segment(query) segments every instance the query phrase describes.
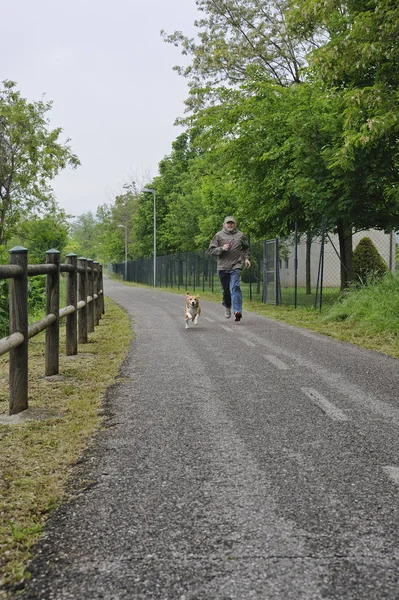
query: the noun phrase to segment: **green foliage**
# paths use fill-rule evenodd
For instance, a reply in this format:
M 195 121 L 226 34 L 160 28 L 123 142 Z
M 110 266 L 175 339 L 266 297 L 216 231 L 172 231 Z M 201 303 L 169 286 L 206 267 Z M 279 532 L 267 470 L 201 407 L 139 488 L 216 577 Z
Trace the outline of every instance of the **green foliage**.
M 45 263 L 47 250 L 54 248 L 63 254 L 67 243 L 69 232 L 69 227 L 66 214 L 61 210 L 53 210 L 43 217 L 33 216 L 17 225 L 16 230 L 16 235 L 19 243 L 29 249 L 28 260 L 30 264 L 38 264 Z
M 92 258 L 93 260 L 97 260 L 96 246 L 98 242 L 98 223 L 96 218 L 92 212 L 88 212 L 81 215 L 74 220 L 70 225 L 71 237 L 68 242 L 67 247 L 68 251 L 75 253 L 86 258 Z
M 29 312 L 34 314 L 44 309 L 46 305 L 46 300 L 45 296 L 46 288 L 46 276 L 35 276 L 28 278 L 28 300 Z
M 50 183 L 61 170 L 69 166 L 76 167 L 79 163 L 78 158 L 72 153 L 67 141 L 63 143 L 59 141 L 62 129 L 48 130 L 49 120 L 46 114 L 51 110 L 52 102 L 30 102 L 22 97 L 14 82 L 4 81 L 0 93 L 0 245 L 9 240 L 14 231 L 15 226 L 24 218 L 33 213 L 54 206 L 54 198 Z
M 73 252 L 81 256 L 94 259 L 104 264 L 108 262 L 120 262 L 124 260 L 125 252 L 125 228 L 126 226 L 128 260 L 138 255 L 138 248 L 141 242 L 135 236 L 133 230 L 133 217 L 138 212 L 140 204 L 135 182 L 123 186 L 123 192 L 115 197 L 114 205 L 104 204 L 98 207 L 96 214 L 91 212 L 85 213 L 74 219 L 70 226 L 71 235 L 65 248 L 66 252 Z
M 8 298 L 9 290 L 8 280 L 0 279 L 0 338 L 8 336 L 9 311 L 9 302 Z
M 354 288 L 341 297 L 341 301 L 334 305 L 322 319 L 326 322 L 336 322 L 345 321 L 350 326 L 354 326 L 365 334 L 374 335 L 387 332 L 396 336 L 399 334 L 399 312 L 397 299 L 399 295 L 399 275 L 388 272 L 382 278 L 367 285 L 361 286 L 358 290 Z
M 46 305 L 45 295 L 46 283 L 45 276 L 28 277 L 28 308 L 30 319 L 35 318 L 38 313 L 43 313 Z M 9 335 L 9 282 L 5 279 L 0 279 L 0 339 Z
M 342 104 L 342 134 L 331 149 L 331 167 L 337 174 L 342 173 L 347 191 L 345 202 L 348 206 L 352 205 L 352 213 L 357 216 L 357 227 L 370 227 L 370 223 L 359 224 L 360 220 L 374 220 L 373 226 L 384 228 L 397 228 L 399 216 L 399 188 L 398 167 L 399 145 L 399 123 L 397 117 L 397 91 L 399 84 L 398 58 L 399 54 L 399 5 L 391 0 L 373 0 L 369 2 L 347 2 L 344 11 L 339 3 L 310 0 L 299 0 L 290 14 L 295 26 L 314 31 L 321 26 L 327 28 L 331 36 L 329 40 L 309 56 L 312 84 L 319 83 L 328 94 L 340 97 Z
M 387 266 L 371 239 L 368 237 L 363 237 L 358 243 L 353 253 L 353 267 L 355 276 L 359 282 L 364 283 L 373 278 L 383 275 L 387 270 Z
M 179 30 L 170 35 L 162 32 L 165 41 L 181 48 L 183 56 L 191 56 L 191 63 L 185 67 L 174 67 L 178 72 L 189 80 L 190 94 L 186 102 L 189 109 L 201 110 L 207 102 L 211 102 L 217 97 L 219 88 L 224 84 L 230 87 L 236 87 L 245 82 L 249 69 L 259 69 L 280 86 L 285 86 L 301 80 L 301 70 L 306 64 L 306 55 L 316 41 L 318 36 L 312 33 L 307 40 L 299 39 L 295 32 L 287 27 L 286 13 L 289 2 L 285 0 L 239 0 L 225 0 L 219 3 L 212 0 L 195 0 L 203 17 L 195 23 L 198 29 L 197 39 L 185 37 Z

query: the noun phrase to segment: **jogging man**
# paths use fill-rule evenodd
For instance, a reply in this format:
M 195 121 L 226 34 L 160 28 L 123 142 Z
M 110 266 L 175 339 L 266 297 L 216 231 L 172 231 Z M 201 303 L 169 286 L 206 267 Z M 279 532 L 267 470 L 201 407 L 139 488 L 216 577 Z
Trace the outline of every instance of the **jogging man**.
M 217 256 L 217 271 L 221 282 L 223 294 L 222 304 L 225 308 L 225 318 L 231 318 L 231 307 L 233 307 L 235 321 L 240 321 L 242 317 L 242 293 L 240 285 L 240 279 L 244 261 L 247 268 L 251 267 L 249 245 L 247 240 L 243 233 L 237 229 L 236 221 L 233 216 L 227 216 L 224 220 L 223 229 L 215 234 L 210 244 L 209 249 L 210 254 Z

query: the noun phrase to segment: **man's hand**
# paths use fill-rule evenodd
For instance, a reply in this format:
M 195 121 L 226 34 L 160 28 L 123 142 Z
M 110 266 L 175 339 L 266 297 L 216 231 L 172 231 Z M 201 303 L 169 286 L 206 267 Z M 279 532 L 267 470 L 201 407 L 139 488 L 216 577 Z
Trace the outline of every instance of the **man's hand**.
M 249 259 L 245 259 L 245 264 L 247 268 L 250 268 L 251 264 L 250 260 Z

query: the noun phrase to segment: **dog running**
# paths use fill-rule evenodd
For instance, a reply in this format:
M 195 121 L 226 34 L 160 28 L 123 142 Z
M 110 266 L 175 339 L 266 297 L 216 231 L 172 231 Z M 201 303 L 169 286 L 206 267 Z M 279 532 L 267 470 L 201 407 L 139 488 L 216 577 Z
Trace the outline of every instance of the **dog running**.
M 189 328 L 188 323 L 190 319 L 197 326 L 198 321 L 201 311 L 199 304 L 199 295 L 191 295 L 188 291 L 186 294 L 186 304 L 184 313 L 185 315 L 185 329 Z

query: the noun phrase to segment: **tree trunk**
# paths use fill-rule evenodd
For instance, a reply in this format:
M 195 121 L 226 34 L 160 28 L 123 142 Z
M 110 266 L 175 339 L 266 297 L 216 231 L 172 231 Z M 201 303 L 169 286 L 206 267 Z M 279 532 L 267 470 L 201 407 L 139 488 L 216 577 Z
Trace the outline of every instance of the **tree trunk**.
M 311 294 L 311 255 L 312 237 L 312 233 L 308 231 L 306 235 L 306 253 L 305 266 L 306 272 L 305 276 L 306 282 L 306 294 L 309 295 Z
M 352 236 L 352 228 L 345 225 L 344 221 L 341 218 L 337 223 L 337 230 L 339 241 L 341 265 L 340 272 L 340 285 L 341 291 L 347 288 L 353 280 L 353 259 Z

